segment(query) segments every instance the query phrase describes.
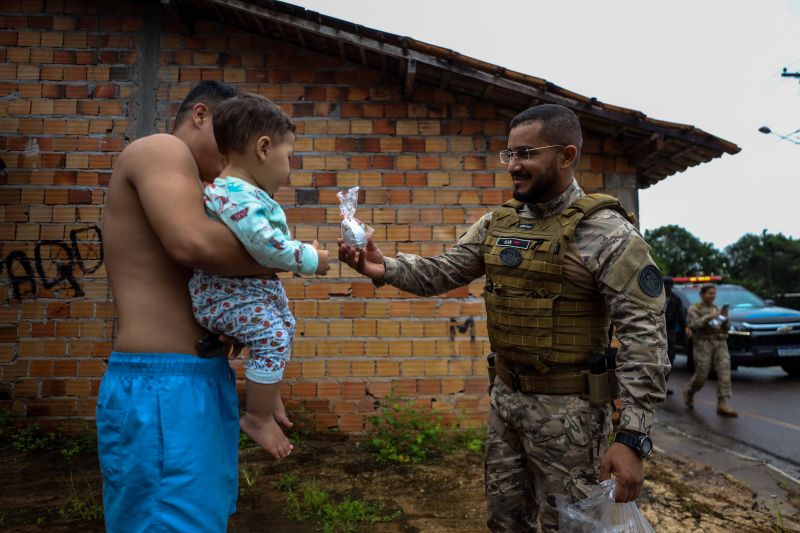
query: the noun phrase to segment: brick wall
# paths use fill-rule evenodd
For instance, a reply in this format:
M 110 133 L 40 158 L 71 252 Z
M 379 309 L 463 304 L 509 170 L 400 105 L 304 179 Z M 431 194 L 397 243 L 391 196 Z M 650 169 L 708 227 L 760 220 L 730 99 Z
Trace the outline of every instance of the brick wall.
M 0 126 L 0 153 L 8 168 L 0 199 L 0 234 L 3 261 L 0 316 L 0 405 L 46 424 L 80 428 L 91 422 L 98 387 L 113 341 L 113 309 L 102 260 L 102 239 L 98 228 L 105 191 L 114 158 L 141 124 L 137 106 L 148 106 L 141 73 L 150 59 L 157 70 L 156 96 L 150 95 L 157 129 L 169 132 L 178 103 L 198 79 L 218 79 L 264 95 L 282 105 L 299 124 L 292 183 L 276 197 L 285 208 L 296 239 L 318 240 L 333 251 L 340 221 L 336 191 L 359 184 L 362 190 L 357 217 L 375 227 L 375 239 L 384 251 L 432 255 L 445 251 L 472 222 L 510 196 L 510 182 L 495 153 L 505 146 L 508 118 L 520 110 L 501 109 L 439 88 L 418 85 L 407 100 L 399 77 L 207 21 L 198 21 L 194 35 L 182 35 L 166 20 L 155 57 L 143 57 L 142 29 L 152 21 L 121 1 L 112 15 L 97 2 L 0 0 L 0 74 Z M 335 264 L 327 278 L 282 277 L 299 324 L 283 390 L 285 400 L 294 417 L 319 430 L 362 432 L 375 400 L 396 391 L 467 425 L 482 424 L 488 407 L 484 356 L 488 352 L 481 280 L 437 298 L 421 299 L 388 286 L 378 289 L 344 265 Z M 613 142 L 587 137 L 578 177 L 588 191 L 607 190 L 622 197 L 629 209 L 637 209 L 634 171 L 615 152 Z M 474 336 L 456 328 L 469 319 L 474 320 Z

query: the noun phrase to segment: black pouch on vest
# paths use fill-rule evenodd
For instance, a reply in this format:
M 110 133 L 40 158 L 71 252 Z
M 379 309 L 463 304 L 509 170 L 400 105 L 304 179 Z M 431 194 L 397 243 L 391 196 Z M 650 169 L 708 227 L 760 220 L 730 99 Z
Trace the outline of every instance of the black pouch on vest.
M 589 372 L 587 375 L 588 394 L 590 403 L 595 406 L 604 406 L 610 401 L 609 390 L 609 381 L 607 375 L 606 358 L 606 354 L 602 353 L 596 353 L 591 355 L 588 361 L 589 367 Z

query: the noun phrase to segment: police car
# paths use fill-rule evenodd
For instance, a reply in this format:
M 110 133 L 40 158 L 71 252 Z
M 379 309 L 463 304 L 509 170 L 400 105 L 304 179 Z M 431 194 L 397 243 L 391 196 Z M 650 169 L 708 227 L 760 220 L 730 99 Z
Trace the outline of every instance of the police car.
M 722 279 L 718 276 L 673 277 L 673 291 L 681 300 L 686 310 L 694 303 L 700 301 L 699 289 L 703 284 L 714 283 L 717 289 L 715 305 L 719 307 L 729 304 L 729 329 L 728 346 L 731 358 L 731 366 L 762 367 L 781 366 L 789 375 L 800 376 L 800 311 L 782 307 L 775 306 L 771 300 L 764 300 L 741 286 L 721 283 Z M 677 332 L 677 352 L 687 353 L 689 368 L 693 368 L 691 339 L 682 332 Z

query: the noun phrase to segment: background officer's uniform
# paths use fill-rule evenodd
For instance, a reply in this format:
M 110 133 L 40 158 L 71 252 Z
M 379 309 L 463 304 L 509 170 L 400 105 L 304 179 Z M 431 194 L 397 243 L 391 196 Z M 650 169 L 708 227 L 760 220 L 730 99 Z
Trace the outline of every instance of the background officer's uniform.
M 501 425 L 491 423 L 487 434 L 485 469 L 489 527 L 494 531 L 533 531 L 538 525 L 541 530 L 556 530 L 558 526 L 556 499 L 561 496 L 574 500 L 583 498 L 598 481 L 600 460 L 607 449 L 611 424 L 610 407 L 592 407 L 585 394 L 541 394 L 519 391 L 498 376 L 491 391 L 490 420 L 499 420 Z M 653 421 L 653 405 L 665 398 L 665 375 L 669 368 L 664 317 L 664 295 L 661 276 L 648 254 L 649 249 L 634 226 L 615 210 L 603 209 L 583 218 L 576 228 L 573 237 L 564 240 L 563 263 L 557 271 L 571 291 L 593 295 L 616 326 L 615 334 L 620 342 L 616 370 L 622 406 L 619 427 L 648 434 Z M 489 213 L 472 225 L 451 250 L 438 256 L 429 258 L 399 253 L 396 258 L 384 258 L 386 273 L 383 282 L 418 295 L 437 295 L 467 284 L 487 272 L 487 233 L 493 214 Z M 540 220 L 560 214 L 585 195 L 575 180 L 559 197 L 545 203 L 522 206 L 518 213 L 520 219 Z M 544 345 L 540 350 L 543 368 L 522 369 L 547 374 L 549 354 L 556 351 Z M 518 252 L 506 253 L 506 264 L 516 263 Z M 490 322 L 490 339 L 494 348 L 498 336 Z M 582 342 L 579 328 L 575 328 L 577 343 Z
M 712 363 L 717 373 L 717 392 L 718 400 L 717 413 L 726 416 L 737 416 L 736 412 L 730 406 L 729 402 L 732 392 L 730 355 L 727 347 L 728 327 L 727 321 L 720 327 L 715 327 L 709 323 L 714 313 L 719 311 L 715 305 L 708 305 L 701 301 L 691 305 L 687 313 L 689 326 L 692 331 L 693 355 L 695 370 L 691 379 L 684 390 L 684 400 L 688 406 L 693 407 L 693 395 L 703 387 L 708 377 Z

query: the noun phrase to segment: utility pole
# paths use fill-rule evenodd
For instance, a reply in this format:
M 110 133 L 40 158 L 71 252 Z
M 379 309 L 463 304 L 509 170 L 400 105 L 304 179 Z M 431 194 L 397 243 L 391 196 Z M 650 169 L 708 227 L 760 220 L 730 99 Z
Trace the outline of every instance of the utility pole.
M 792 78 L 797 78 L 799 82 L 800 80 L 800 72 L 788 72 L 787 68 L 785 67 L 784 67 L 781 74 L 781 77 Z
M 762 126 L 757 130 L 764 134 L 771 134 L 800 146 L 800 138 L 797 138 L 797 134 L 800 133 L 800 128 L 786 135 L 782 135 L 775 132 L 766 126 Z M 788 78 L 796 78 L 800 83 L 800 72 L 789 72 L 786 66 L 784 67 L 781 73 L 781 77 Z

